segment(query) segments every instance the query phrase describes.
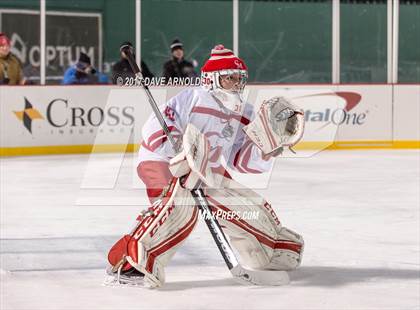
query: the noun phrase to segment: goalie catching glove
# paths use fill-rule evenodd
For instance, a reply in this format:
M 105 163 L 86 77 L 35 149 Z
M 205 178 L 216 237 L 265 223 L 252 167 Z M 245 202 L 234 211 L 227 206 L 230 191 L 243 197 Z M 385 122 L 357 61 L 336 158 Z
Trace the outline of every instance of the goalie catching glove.
M 304 115 L 303 110 L 294 105 L 290 100 L 283 97 L 274 97 L 264 101 L 259 110 L 255 119 L 248 125 L 243 128 L 246 134 L 257 146 L 262 152 L 265 157 L 270 156 L 276 156 L 282 152 L 285 146 L 290 148 L 299 142 L 303 135 L 304 127 Z

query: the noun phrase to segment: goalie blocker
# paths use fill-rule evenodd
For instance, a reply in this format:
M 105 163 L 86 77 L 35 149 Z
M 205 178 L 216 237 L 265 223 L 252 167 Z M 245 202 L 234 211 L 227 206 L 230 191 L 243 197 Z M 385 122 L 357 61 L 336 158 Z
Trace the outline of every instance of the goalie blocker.
M 138 223 L 131 233 L 120 239 L 110 251 L 108 258 L 115 272 L 122 274 L 135 270 L 144 275 L 148 285 L 152 287 L 161 286 L 165 280 L 164 268 L 195 227 L 198 217 L 198 210 L 189 190 L 200 180 L 206 184 L 205 193 L 211 209 L 215 213 L 221 211 L 235 215 L 231 217 L 223 217 L 218 219 L 225 233 L 229 236 L 232 246 L 236 248 L 240 256 L 241 263 L 257 270 L 291 270 L 300 266 L 303 249 L 303 240 L 301 236 L 283 226 L 269 203 L 255 192 L 237 183 L 224 171 L 208 168 L 207 162 L 210 148 L 207 139 L 197 128 L 190 124 L 186 128 L 183 138 L 183 151 L 168 163 L 155 161 L 142 162 L 139 167 L 140 175 L 147 187 L 156 188 L 156 184 L 166 182 L 171 178 L 169 185 L 159 198 L 155 200 L 152 208 L 137 217 Z M 255 218 L 247 219 L 237 216 L 244 213 L 253 213 L 259 215 Z

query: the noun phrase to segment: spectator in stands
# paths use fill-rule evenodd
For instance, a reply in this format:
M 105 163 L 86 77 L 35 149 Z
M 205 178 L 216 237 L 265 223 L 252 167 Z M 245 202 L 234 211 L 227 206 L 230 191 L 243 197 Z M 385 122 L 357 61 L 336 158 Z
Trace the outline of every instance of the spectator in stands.
M 175 39 L 170 46 L 171 53 L 172 57 L 169 61 L 165 62 L 163 68 L 163 76 L 167 79 L 177 77 L 187 77 L 194 78 L 198 76 L 194 69 L 194 67 L 192 63 L 184 59 L 184 54 L 183 45 L 179 39 Z
M 5 33 L 0 33 L 0 85 L 21 85 L 25 84 L 25 80 L 23 74 L 21 62 L 19 60 L 14 54 L 10 52 L 10 41 L 8 37 L 7 37 Z
M 121 57 L 119 61 L 113 65 L 112 70 L 112 80 L 113 84 L 119 84 L 127 82 L 127 78 L 134 78 L 135 76 L 134 72 L 133 72 L 125 55 L 120 51 L 120 57 Z M 147 66 L 143 60 L 141 62 L 141 68 L 142 74 L 144 78 L 153 78 L 154 76 Z M 133 46 L 129 41 L 122 43 L 120 47 L 127 46 L 131 48 L 133 55 L 135 53 Z
M 81 52 L 79 56 L 78 62 L 74 65 L 68 68 L 65 73 L 63 79 L 62 84 L 70 85 L 71 84 L 108 84 L 108 78 L 105 74 L 99 73 L 97 71 L 91 64 L 91 58 L 86 54 Z

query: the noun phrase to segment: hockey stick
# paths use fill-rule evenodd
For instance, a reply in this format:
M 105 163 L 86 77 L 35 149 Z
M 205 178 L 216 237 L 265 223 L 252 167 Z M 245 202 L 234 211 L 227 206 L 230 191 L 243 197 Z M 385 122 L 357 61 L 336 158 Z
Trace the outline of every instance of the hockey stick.
M 198 185 L 197 189 L 191 190 L 191 193 L 199 209 L 202 213 L 206 224 L 219 250 L 234 278 L 242 283 L 258 285 L 283 285 L 289 283 L 289 277 L 286 271 L 249 270 L 242 267 L 236 257 L 227 239 L 218 222 L 212 213 L 208 202 L 202 189 Z M 131 47 L 126 45 L 119 48 L 126 56 L 131 68 L 136 76 L 146 95 L 155 115 L 168 139 L 176 152 L 180 151 L 180 144 L 177 144 L 170 131 L 147 85 L 143 84 L 143 76 L 135 60 Z

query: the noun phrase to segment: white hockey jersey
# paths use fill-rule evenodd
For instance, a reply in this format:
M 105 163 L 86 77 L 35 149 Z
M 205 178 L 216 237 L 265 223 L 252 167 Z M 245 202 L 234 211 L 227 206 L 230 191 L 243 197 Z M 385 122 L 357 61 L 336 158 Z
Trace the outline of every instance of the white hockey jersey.
M 189 122 L 196 126 L 208 139 L 211 147 L 209 162 L 210 167 L 217 169 L 226 163 L 228 167 L 242 173 L 261 173 L 270 169 L 273 160 L 263 160 L 261 152 L 244 133 L 242 128 L 252 121 L 255 116 L 253 105 L 246 103 L 243 109 L 242 115 L 233 112 L 225 108 L 207 91 L 200 87 L 186 88 L 159 108 L 174 138 L 180 138 Z M 168 161 L 175 156 L 174 150 L 163 131 L 155 115 L 152 114 L 143 127 L 142 132 L 143 139 L 139 152 L 139 162 L 148 161 Z

